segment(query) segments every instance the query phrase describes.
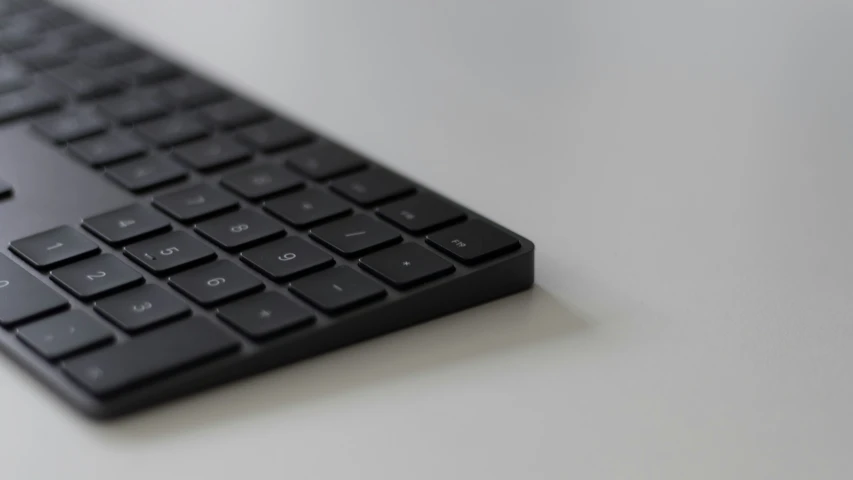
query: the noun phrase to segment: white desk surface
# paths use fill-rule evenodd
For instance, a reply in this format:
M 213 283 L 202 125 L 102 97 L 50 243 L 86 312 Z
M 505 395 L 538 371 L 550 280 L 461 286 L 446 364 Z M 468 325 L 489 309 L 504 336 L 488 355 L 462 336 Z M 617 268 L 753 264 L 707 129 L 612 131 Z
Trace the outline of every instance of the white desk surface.
M 853 432 L 853 187 L 853 5 L 839 0 L 466 1 L 326 0 L 74 0 L 230 84 L 284 109 L 528 236 L 537 244 L 537 285 L 529 292 L 108 424 L 95 424 L 76 415 L 9 362 L 0 361 L 0 466 L 3 479 L 405 479 L 850 479 Z

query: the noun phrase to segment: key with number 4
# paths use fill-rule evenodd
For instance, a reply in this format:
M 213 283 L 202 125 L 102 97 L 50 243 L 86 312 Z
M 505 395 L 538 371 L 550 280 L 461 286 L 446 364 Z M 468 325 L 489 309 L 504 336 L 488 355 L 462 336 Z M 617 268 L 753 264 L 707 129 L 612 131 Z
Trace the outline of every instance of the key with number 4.
M 166 217 L 150 208 L 139 205 L 133 205 L 85 219 L 83 224 L 85 228 L 103 240 L 114 246 L 126 244 L 142 238 L 167 231 L 170 227 L 170 223 Z

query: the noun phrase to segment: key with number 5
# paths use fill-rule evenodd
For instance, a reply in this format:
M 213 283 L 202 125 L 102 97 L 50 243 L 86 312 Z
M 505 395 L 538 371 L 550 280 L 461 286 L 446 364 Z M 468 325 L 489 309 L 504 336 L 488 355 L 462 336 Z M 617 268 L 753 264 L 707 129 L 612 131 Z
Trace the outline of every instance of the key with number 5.
M 150 272 L 157 275 L 166 275 L 210 261 L 216 258 L 216 253 L 201 241 L 182 231 L 175 231 L 127 247 L 123 250 L 127 256 Z

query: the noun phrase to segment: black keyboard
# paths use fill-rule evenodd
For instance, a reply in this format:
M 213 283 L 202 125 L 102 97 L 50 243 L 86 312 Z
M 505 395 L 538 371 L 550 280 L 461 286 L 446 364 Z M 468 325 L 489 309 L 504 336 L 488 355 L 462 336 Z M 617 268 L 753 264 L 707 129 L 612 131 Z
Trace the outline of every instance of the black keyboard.
M 281 114 L 247 99 L 68 11 L 36 0 L 0 0 L 0 178 L 0 241 L 9 244 L 9 255 L 0 255 L 0 347 L 76 408 L 95 418 L 112 417 L 448 314 L 526 289 L 533 283 L 533 244 L 513 232 Z

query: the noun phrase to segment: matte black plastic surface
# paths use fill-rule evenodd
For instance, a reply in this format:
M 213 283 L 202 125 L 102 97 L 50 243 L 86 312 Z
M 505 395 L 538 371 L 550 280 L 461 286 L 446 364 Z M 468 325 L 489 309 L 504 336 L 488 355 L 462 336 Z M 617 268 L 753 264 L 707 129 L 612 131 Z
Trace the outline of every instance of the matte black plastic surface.
M 298 239 L 323 251 L 335 261 L 383 287 L 385 295 L 339 314 L 326 314 L 290 291 L 286 279 L 278 283 L 240 260 L 239 252 L 228 252 L 197 235 L 192 222 L 185 224 L 170 218 L 173 230 L 186 233 L 255 277 L 267 292 L 276 292 L 310 312 L 314 319 L 271 334 L 246 335 L 233 317 L 225 321 L 216 316 L 216 308 L 205 308 L 183 297 L 196 318 L 164 322 L 140 333 L 128 332 L 94 312 L 92 302 L 80 300 L 51 282 L 45 272 L 40 272 L 4 248 L 0 252 L 70 304 L 71 308 L 83 310 L 114 335 L 114 345 L 94 349 L 98 353 L 146 335 L 163 335 L 171 329 L 184 335 L 185 322 L 210 321 L 209 347 L 187 355 L 187 362 L 205 361 L 175 372 L 160 372 L 158 363 L 137 364 L 130 353 L 116 356 L 133 367 L 141 379 L 126 383 L 118 382 L 95 395 L 81 385 L 88 366 L 73 361 L 84 357 L 72 355 L 64 372 L 58 363 L 47 361 L 18 338 L 14 327 L 0 328 L 0 348 L 77 409 L 94 418 L 113 417 L 312 356 L 448 314 L 529 288 L 534 280 L 533 243 L 397 173 L 421 195 L 431 195 L 464 214 L 464 219 L 481 221 L 518 241 L 518 248 L 475 264 L 460 262 L 427 244 L 418 224 L 410 231 L 399 230 L 400 242 L 419 245 L 453 265 L 453 271 L 401 290 L 359 267 L 358 257 L 345 257 L 320 245 L 311 237 L 308 230 L 316 219 L 298 218 L 286 227 L 287 237 L 272 242 Z M 81 228 L 81 220 L 132 204 L 150 205 L 153 197 L 177 192 L 197 183 L 222 192 L 221 178 L 247 167 L 279 165 L 282 154 L 255 153 L 248 163 L 207 174 L 191 171 L 187 180 L 134 195 L 120 186 L 89 163 L 33 131 L 29 124 L 39 116 L 17 121 L 19 113 L 5 114 L 0 104 L 0 120 L 13 119 L 0 124 L 0 177 L 15 189 L 15 195 L 0 202 L 0 245 L 66 224 L 86 235 L 103 250 L 139 272 L 147 283 L 175 293 L 165 278 L 156 276 L 125 257 L 119 250 Z M 387 201 L 372 205 L 373 198 L 357 198 L 358 187 L 338 183 L 344 196 L 331 191 L 328 180 L 377 163 L 365 158 L 363 163 L 340 159 L 329 165 L 312 162 L 310 152 L 340 148 L 315 134 L 315 145 L 294 155 L 292 170 L 317 197 L 343 203 L 350 212 L 333 211 L 332 217 L 359 213 L 386 226 L 394 225 L 376 215 L 375 206 L 388 207 Z M 304 142 L 309 129 L 289 120 L 267 124 L 272 143 L 259 140 L 258 127 L 243 134 L 245 144 L 260 143 L 258 150 L 285 148 Z M 187 107 L 225 98 L 229 93 L 193 79 L 187 91 L 189 75 L 169 83 L 174 100 Z M 135 50 L 115 47 L 89 59 L 91 63 L 114 62 L 116 56 L 139 54 Z M 428 231 L 435 234 L 464 220 L 457 215 L 441 212 L 441 223 Z M 262 204 L 234 196 L 244 209 L 265 215 Z M 176 212 L 162 204 L 164 212 L 187 220 L 197 212 Z M 281 219 L 296 215 L 279 204 Z M 229 122 L 215 118 L 204 123 L 206 128 L 217 128 L 212 124 Z M 408 192 L 397 183 L 390 194 Z M 248 121 L 235 113 L 236 123 Z M 149 379 L 148 372 L 162 373 Z M 95 35 L 101 30 L 93 29 L 88 34 Z M 342 199 L 349 195 L 356 203 Z

